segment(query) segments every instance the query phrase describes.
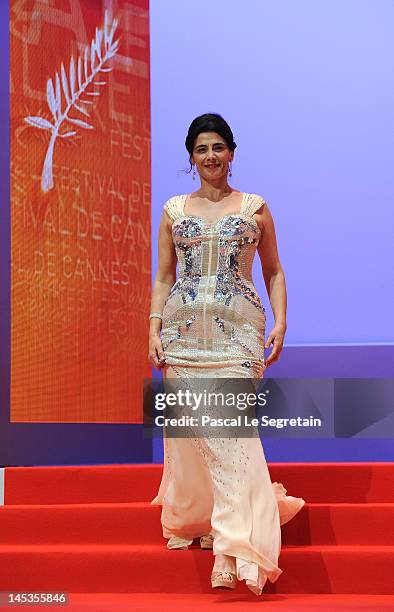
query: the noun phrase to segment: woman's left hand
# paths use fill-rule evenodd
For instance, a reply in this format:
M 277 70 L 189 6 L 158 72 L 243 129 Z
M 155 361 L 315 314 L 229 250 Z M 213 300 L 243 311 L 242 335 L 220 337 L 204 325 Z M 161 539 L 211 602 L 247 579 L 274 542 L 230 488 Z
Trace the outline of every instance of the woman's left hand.
M 273 347 L 271 353 L 265 361 L 265 366 L 268 367 L 273 363 L 279 360 L 280 355 L 283 348 L 284 337 L 286 332 L 286 327 L 282 325 L 275 325 L 268 336 L 265 344 L 265 348 L 268 349 L 272 343 Z

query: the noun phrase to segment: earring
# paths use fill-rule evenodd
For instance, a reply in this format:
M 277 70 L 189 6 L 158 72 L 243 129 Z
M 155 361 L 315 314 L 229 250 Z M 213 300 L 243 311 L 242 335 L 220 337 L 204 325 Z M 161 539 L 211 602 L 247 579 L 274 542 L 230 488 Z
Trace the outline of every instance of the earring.
M 229 165 L 229 175 L 231 178 L 232 174 L 232 163 L 230 160 Z
M 193 163 L 193 168 L 192 179 L 195 180 L 195 166 Z

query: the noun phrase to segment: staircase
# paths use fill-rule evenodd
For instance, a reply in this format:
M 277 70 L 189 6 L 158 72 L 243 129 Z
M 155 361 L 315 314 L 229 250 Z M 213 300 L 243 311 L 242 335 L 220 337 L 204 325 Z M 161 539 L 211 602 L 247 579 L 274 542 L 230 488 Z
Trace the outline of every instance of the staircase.
M 4 506 L 0 506 L 0 591 L 63 591 L 73 593 L 211 593 L 210 574 L 213 562 L 212 551 L 200 549 L 197 543 L 187 551 L 167 550 L 160 523 L 161 508 L 149 504 L 157 492 L 161 477 L 162 465 L 129 465 L 31 467 L 5 468 Z M 394 463 L 275 463 L 268 464 L 272 481 L 282 482 L 290 495 L 304 498 L 307 503 L 300 513 L 282 528 L 282 551 L 278 562 L 283 573 L 275 584 L 267 582 L 263 593 L 394 594 Z M 154 573 L 155 579 L 146 579 Z

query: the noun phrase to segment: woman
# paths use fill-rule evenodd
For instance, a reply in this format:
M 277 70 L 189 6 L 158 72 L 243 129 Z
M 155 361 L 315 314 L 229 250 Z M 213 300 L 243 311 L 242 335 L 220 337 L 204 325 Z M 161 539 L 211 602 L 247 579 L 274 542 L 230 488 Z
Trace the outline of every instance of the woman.
M 156 368 L 163 368 L 165 382 L 183 381 L 190 385 L 203 378 L 261 379 L 266 368 L 280 358 L 286 329 L 286 291 L 284 274 L 279 260 L 273 220 L 267 204 L 261 196 L 235 190 L 227 183 L 236 146 L 228 123 L 219 114 L 206 114 L 193 119 L 185 142 L 194 176 L 196 167 L 202 184 L 196 192 L 172 197 L 165 204 L 160 223 L 158 269 L 153 286 L 150 320 L 149 357 Z M 287 496 L 283 484 L 271 482 L 261 442 L 258 437 L 168 437 L 164 435 L 165 460 L 162 481 L 153 505 L 162 505 L 162 525 L 168 548 L 187 548 L 197 536 L 202 548 L 212 548 L 215 559 L 211 579 L 212 587 L 235 588 L 237 579 L 243 580 L 254 593 L 261 594 L 267 578 L 273 583 L 283 571 L 277 566 L 281 543 L 280 526 L 291 519 L 304 505 L 304 499 Z M 264 343 L 266 314 L 252 281 L 252 264 L 256 249 L 260 256 L 264 279 L 276 323 Z M 272 351 L 265 361 L 264 349 L 272 345 Z M 179 277 L 176 281 L 176 264 L 179 263 Z

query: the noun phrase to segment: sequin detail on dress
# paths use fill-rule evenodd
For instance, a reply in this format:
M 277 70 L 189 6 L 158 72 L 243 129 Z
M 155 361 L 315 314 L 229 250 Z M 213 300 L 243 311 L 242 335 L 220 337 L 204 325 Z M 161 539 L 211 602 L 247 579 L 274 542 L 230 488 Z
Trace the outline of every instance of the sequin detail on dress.
M 252 279 L 252 264 L 261 235 L 261 231 L 252 216 L 266 202 L 257 194 L 243 194 L 240 212 L 228 214 L 214 222 L 206 222 L 196 215 L 184 214 L 186 195 L 173 197 L 165 204 L 165 209 L 173 220 L 172 234 L 179 267 L 178 278 L 170 292 L 163 308 L 162 339 L 167 365 L 171 365 L 183 376 L 187 368 L 199 369 L 201 375 L 243 377 L 247 367 L 249 376 L 260 378 L 264 370 L 265 311 Z M 193 316 L 193 324 L 190 328 L 186 324 Z M 219 317 L 221 324 L 216 325 Z

